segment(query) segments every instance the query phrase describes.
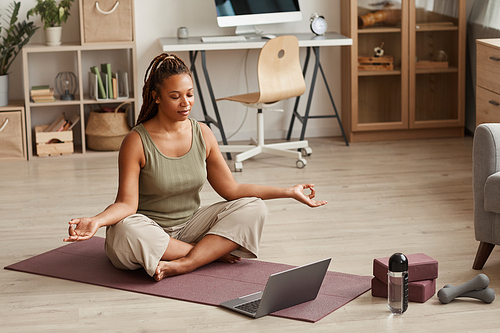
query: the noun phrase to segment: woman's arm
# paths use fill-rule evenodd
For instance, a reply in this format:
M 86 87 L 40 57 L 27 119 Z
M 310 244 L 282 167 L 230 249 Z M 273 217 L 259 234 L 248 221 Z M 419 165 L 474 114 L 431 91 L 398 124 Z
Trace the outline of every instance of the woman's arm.
M 69 223 L 69 236 L 63 240 L 69 242 L 86 240 L 92 237 L 97 231 L 101 227 L 115 224 L 124 218 L 137 212 L 138 202 L 139 175 L 141 167 L 145 165 L 145 159 L 142 146 L 142 142 L 138 133 L 132 130 L 125 138 L 122 144 L 119 155 L 119 185 L 117 195 L 114 203 L 110 205 L 101 213 L 93 217 L 73 218 Z
M 301 184 L 286 188 L 252 184 L 240 184 L 236 182 L 220 151 L 215 137 L 210 129 L 207 125 L 200 123 L 207 148 L 207 169 L 208 181 L 217 193 L 227 200 L 233 200 L 245 197 L 258 197 L 262 199 L 292 198 L 311 207 L 318 207 L 326 204 L 326 201 L 321 201 L 313 200 L 315 196 L 314 184 Z M 310 190 L 309 194 L 304 193 L 305 188 Z

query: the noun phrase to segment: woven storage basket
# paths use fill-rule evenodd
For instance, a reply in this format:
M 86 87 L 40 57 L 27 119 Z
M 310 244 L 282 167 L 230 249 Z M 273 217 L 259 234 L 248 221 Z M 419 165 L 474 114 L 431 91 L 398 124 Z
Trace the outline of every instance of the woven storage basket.
M 119 150 L 123 140 L 130 130 L 127 120 L 127 116 L 131 103 L 129 102 L 124 102 L 115 108 L 114 112 L 98 111 L 91 111 L 88 120 L 85 133 L 87 146 L 90 150 L 105 151 L 115 151 Z M 127 105 L 125 112 L 119 112 L 120 108 L 125 105 Z

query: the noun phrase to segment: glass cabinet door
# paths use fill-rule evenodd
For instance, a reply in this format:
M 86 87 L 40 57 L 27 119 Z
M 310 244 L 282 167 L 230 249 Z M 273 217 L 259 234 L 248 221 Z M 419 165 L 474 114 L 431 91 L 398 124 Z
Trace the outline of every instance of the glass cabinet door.
M 357 108 L 353 108 L 353 130 L 369 130 L 400 129 L 408 127 L 408 102 L 407 98 L 408 80 L 408 46 L 407 29 L 408 25 L 406 3 L 401 1 L 380 2 L 368 0 L 357 0 L 357 7 L 358 24 L 357 33 L 357 44 L 352 46 L 357 47 L 358 63 L 357 69 L 352 68 L 357 74 Z
M 420 128 L 432 126 L 457 126 L 463 114 L 464 110 L 465 80 L 463 76 L 465 72 L 465 43 L 462 37 L 465 32 L 465 0 L 412 0 L 410 11 L 410 82 L 409 88 L 410 128 Z

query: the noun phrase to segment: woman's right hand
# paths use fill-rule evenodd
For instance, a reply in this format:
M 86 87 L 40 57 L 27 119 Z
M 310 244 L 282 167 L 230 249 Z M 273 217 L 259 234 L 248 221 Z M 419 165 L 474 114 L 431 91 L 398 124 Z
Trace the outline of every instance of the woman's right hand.
M 100 226 L 96 218 L 82 217 L 84 218 L 80 218 L 72 219 L 69 223 L 69 228 L 68 230 L 69 236 L 62 241 L 68 242 L 72 242 L 81 241 L 89 239 L 96 233 Z

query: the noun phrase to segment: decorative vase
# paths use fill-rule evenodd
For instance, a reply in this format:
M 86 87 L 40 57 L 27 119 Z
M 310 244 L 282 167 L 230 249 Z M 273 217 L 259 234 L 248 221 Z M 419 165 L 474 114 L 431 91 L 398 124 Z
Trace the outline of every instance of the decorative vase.
M 0 75 L 0 106 L 5 106 L 9 104 L 9 78 L 8 74 L 4 75 Z
M 49 27 L 45 28 L 45 33 L 46 45 L 51 46 L 56 46 L 61 45 L 62 27 L 58 26 L 60 27 Z

